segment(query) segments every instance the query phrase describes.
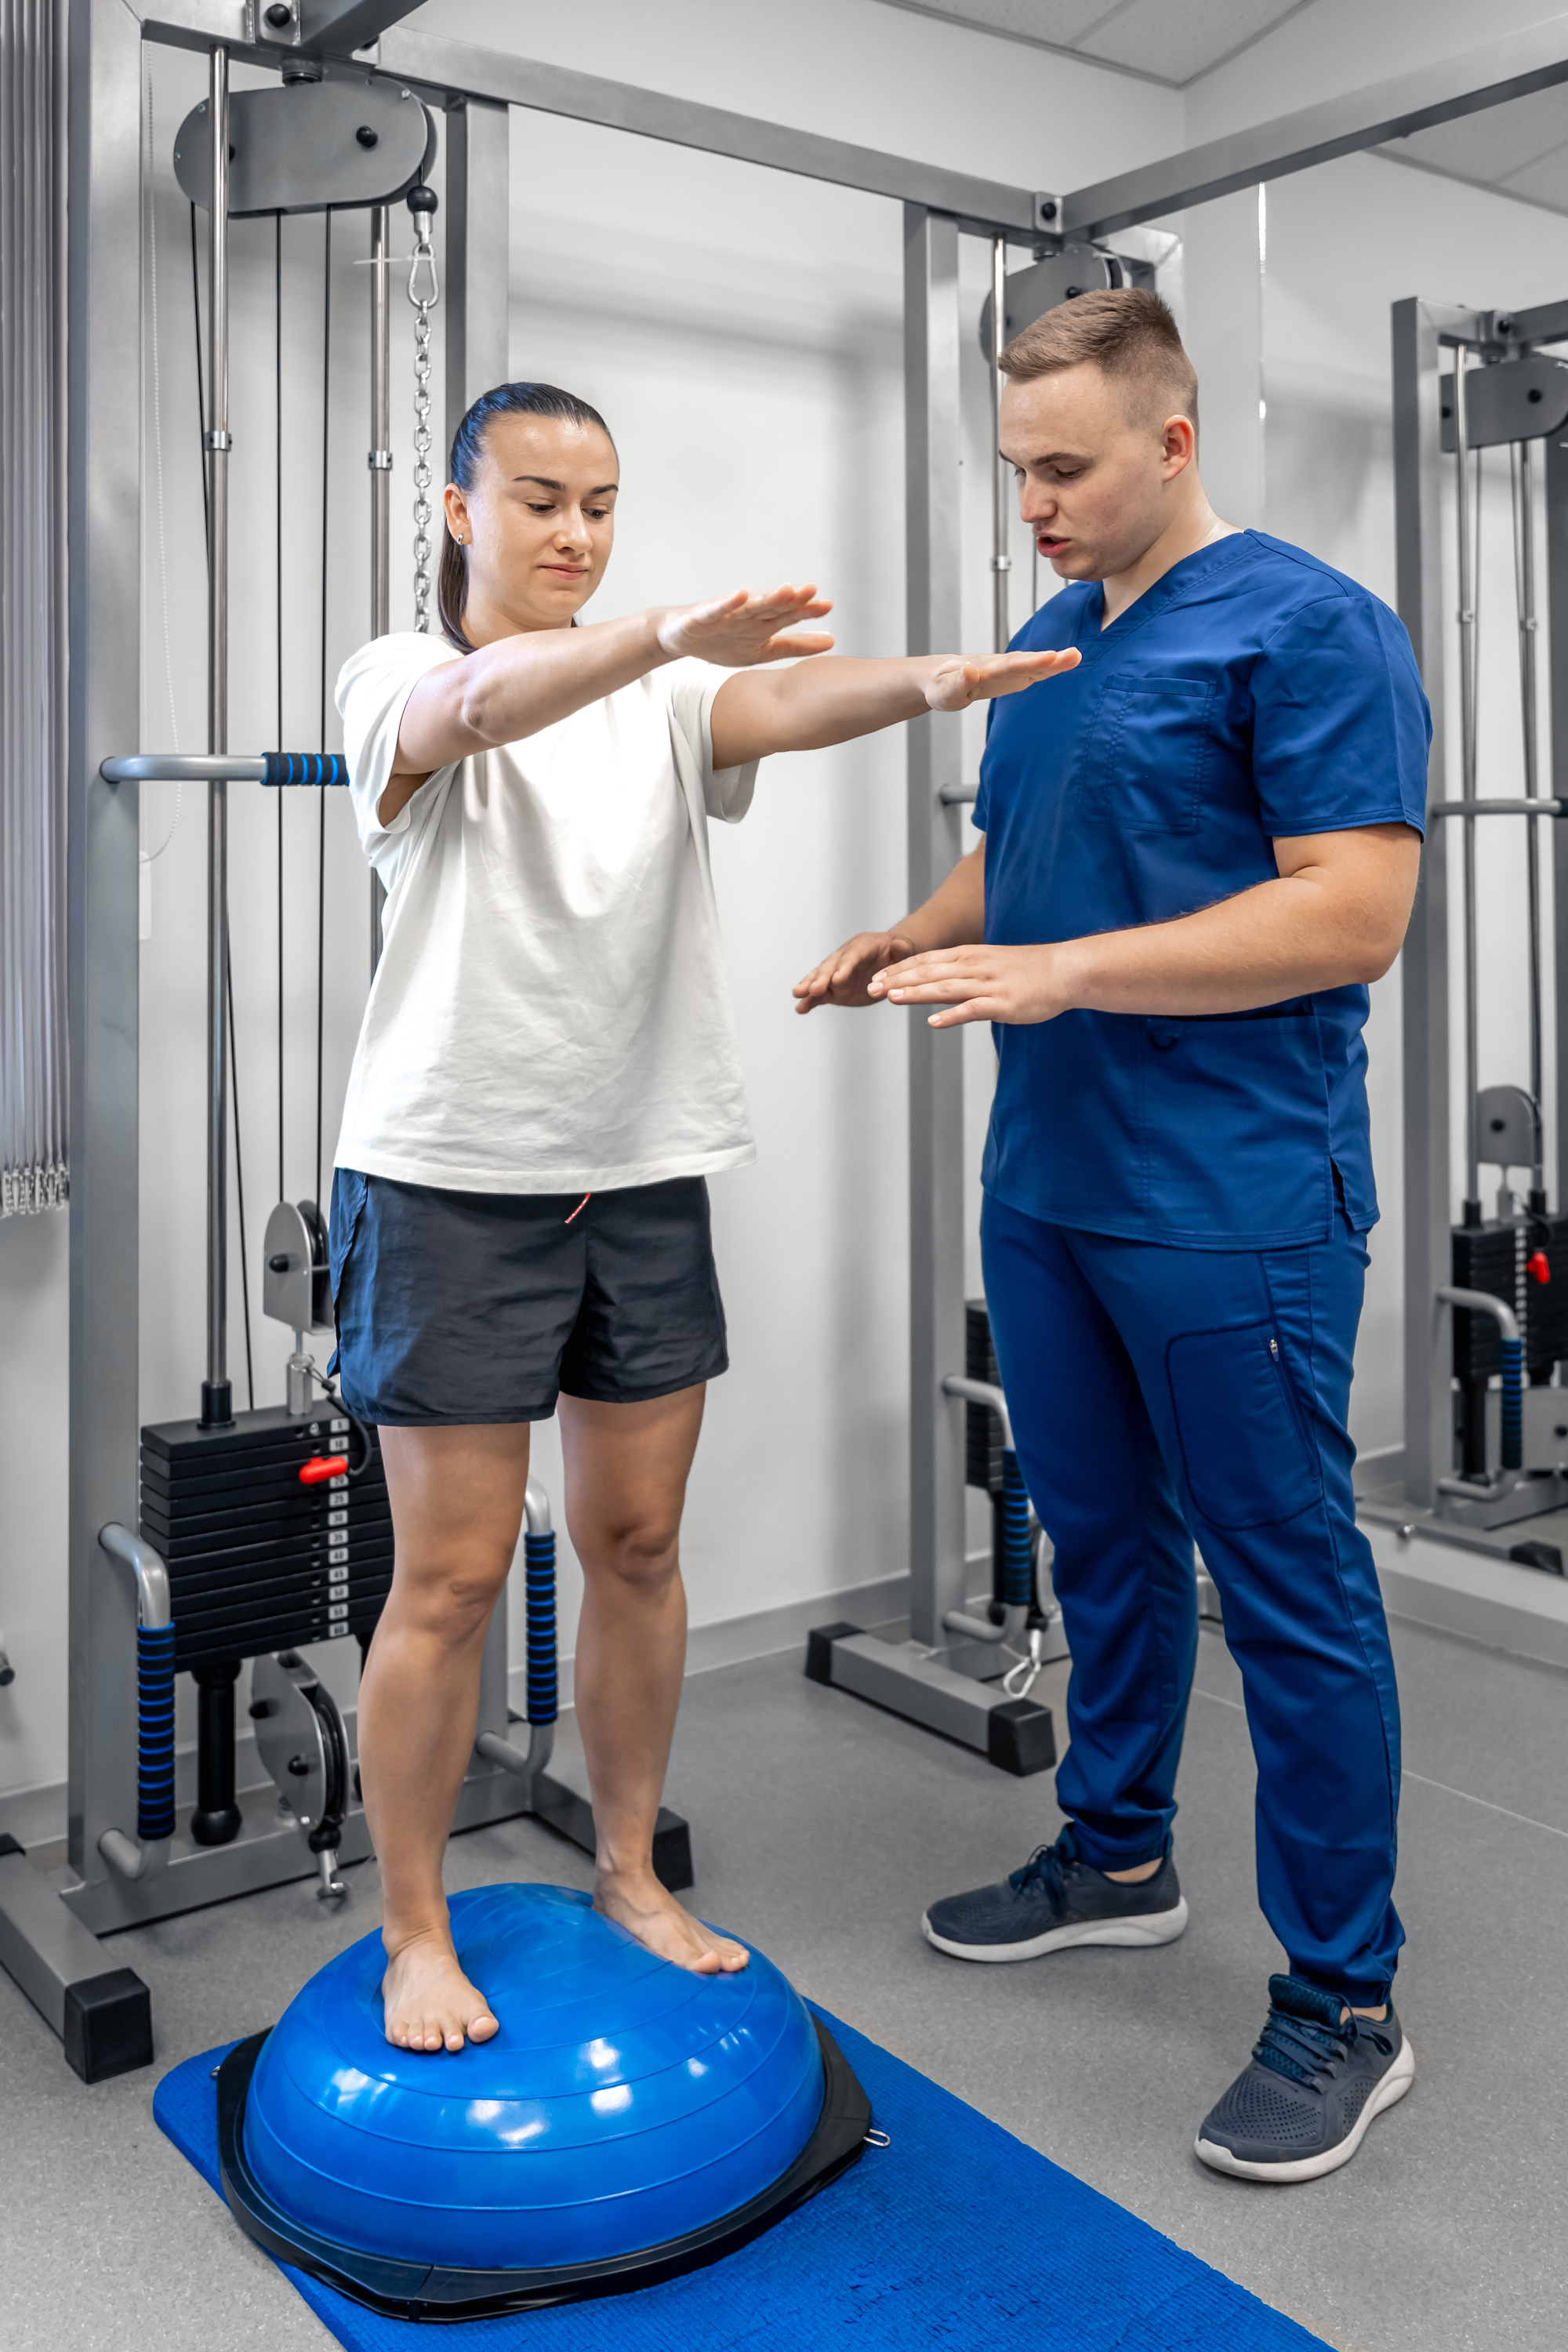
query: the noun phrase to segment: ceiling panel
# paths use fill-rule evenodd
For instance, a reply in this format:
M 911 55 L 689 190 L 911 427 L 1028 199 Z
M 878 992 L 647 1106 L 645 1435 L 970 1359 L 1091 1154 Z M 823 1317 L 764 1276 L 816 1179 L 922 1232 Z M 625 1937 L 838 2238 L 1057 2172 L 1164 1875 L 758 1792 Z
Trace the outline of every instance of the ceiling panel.
M 1296 0 L 1127 0 L 1073 44 L 1082 54 L 1181 86 L 1200 76 L 1295 12 Z
M 887 0 L 889 4 L 1094 60 L 1178 88 L 1212 68 L 1314 0 Z
M 1568 143 L 1553 153 L 1525 167 L 1500 184 L 1502 192 L 1568 215 Z
M 1559 211 L 1568 212 L 1568 87 L 1533 94 L 1390 142 L 1377 151 L 1384 156 Z
M 1109 0 L 936 0 L 920 12 L 941 16 L 986 29 L 1000 31 L 1047 46 L 1067 47 L 1106 16 Z
M 1568 90 L 1560 89 L 1541 91 L 1388 142 L 1384 152 L 1472 180 L 1489 184 L 1554 150 L 1568 138 Z

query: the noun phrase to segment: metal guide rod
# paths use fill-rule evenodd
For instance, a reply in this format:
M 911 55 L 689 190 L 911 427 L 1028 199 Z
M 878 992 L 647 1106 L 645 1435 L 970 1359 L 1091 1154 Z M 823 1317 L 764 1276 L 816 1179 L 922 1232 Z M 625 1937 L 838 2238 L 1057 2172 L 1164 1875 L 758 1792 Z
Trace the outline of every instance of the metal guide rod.
M 370 212 L 371 305 L 370 366 L 371 406 L 371 446 L 369 451 L 371 524 L 371 631 L 373 637 L 386 634 L 390 625 L 390 425 L 388 268 L 389 207 L 376 205 Z
M 964 1359 L 963 1048 L 962 1029 L 936 1032 L 917 1016 L 909 1025 L 910 1269 L 910 1629 L 912 1640 L 930 1648 L 941 1643 L 944 1613 L 964 1602 L 964 1465 L 962 1408 L 942 1393 L 942 1379 Z M 952 220 L 911 205 L 905 208 L 905 332 L 908 651 L 919 656 L 961 643 L 962 550 L 960 497 L 962 446 L 959 230 Z M 908 731 L 908 904 L 919 907 L 951 872 L 962 853 L 961 819 L 942 789 L 963 782 L 963 734 L 957 713 L 936 713 Z
M 1457 497 L 1461 767 L 1462 798 L 1470 803 L 1477 797 L 1475 630 L 1476 620 L 1469 501 L 1470 465 L 1468 428 L 1468 345 L 1461 341 L 1455 347 L 1454 394 Z M 1463 863 L 1465 1118 L 1466 1178 L 1463 1211 L 1467 1223 L 1479 1220 L 1478 1100 L 1479 1056 L 1476 839 L 1474 814 L 1463 817 Z
M 369 452 L 371 521 L 371 636 L 378 638 L 390 631 L 390 502 L 392 465 L 390 408 L 389 207 L 376 205 L 370 213 L 371 302 L 371 447 Z M 370 965 L 373 978 L 382 952 L 384 888 L 378 875 L 373 872 L 369 881 Z
M 228 326 L 227 214 L 229 155 L 227 49 L 219 44 L 210 53 L 211 184 L 209 215 L 208 388 L 205 446 L 208 489 L 208 751 L 226 753 L 228 730 L 227 522 L 228 519 Z M 203 1425 L 223 1424 L 233 1417 L 226 1368 L 226 1117 L 228 1080 L 226 1015 L 227 953 L 227 785 L 216 780 L 209 786 L 208 832 L 206 1376 L 203 1385 Z
M 1539 793 L 1539 758 L 1536 641 L 1538 627 L 1535 602 L 1534 477 L 1531 444 L 1527 440 L 1515 444 L 1510 450 L 1524 781 L 1526 799 L 1535 800 Z M 1541 860 L 1537 827 L 1527 826 L 1530 1093 L 1538 1111 L 1536 1134 L 1544 1132 L 1540 1117 L 1543 1096 Z M 1543 1190 L 1544 1169 L 1539 1164 L 1531 1170 L 1535 1191 Z
M 992 391 L 993 436 L 993 507 L 994 644 L 995 652 L 1005 652 L 1010 637 L 1009 588 L 1011 560 L 1008 554 L 1008 485 L 1000 453 L 1000 415 L 1003 381 L 999 359 L 1006 342 L 1005 316 L 1006 238 L 999 234 L 992 239 L 993 310 Z

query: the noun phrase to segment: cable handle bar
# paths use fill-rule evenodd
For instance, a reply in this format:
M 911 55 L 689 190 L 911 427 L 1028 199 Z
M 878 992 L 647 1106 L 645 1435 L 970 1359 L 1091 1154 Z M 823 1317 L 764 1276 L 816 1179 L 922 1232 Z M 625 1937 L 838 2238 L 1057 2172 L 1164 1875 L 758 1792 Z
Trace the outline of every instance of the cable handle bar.
M 1467 817 L 1495 814 L 1547 816 L 1556 818 L 1568 814 L 1568 801 L 1554 798 L 1495 796 L 1483 798 L 1446 801 L 1434 803 L 1428 813 L 1431 818 Z
M 1011 1421 L 1004 1391 L 996 1384 L 950 1374 L 941 1381 L 943 1393 L 988 1409 L 999 1423 L 1004 1450 L 1005 1565 L 1004 1569 L 1005 1612 L 1001 1625 L 971 1617 L 963 1610 L 949 1610 L 942 1619 L 943 1629 L 972 1640 L 997 1646 L 1016 1642 L 1027 1624 L 1034 1583 L 1034 1566 L 1028 1523 L 1029 1501 L 1017 1464 Z
M 1458 1310 L 1489 1316 L 1498 1325 L 1502 1375 L 1500 1405 L 1500 1458 L 1501 1470 L 1517 1470 L 1522 1466 L 1522 1425 L 1523 1341 L 1517 1316 L 1507 1303 L 1491 1294 L 1453 1285 L 1443 1285 L 1436 1289 L 1436 1300 Z M 1444 1491 L 1471 1493 L 1475 1489 L 1449 1479 L 1437 1482 Z
M 175 1822 L 175 1640 L 168 1567 L 156 1550 L 121 1524 L 110 1521 L 100 1530 L 99 1544 L 134 1580 L 137 1606 L 137 1722 L 136 1836 L 132 1839 L 116 1825 L 104 1829 L 98 1841 L 99 1851 L 116 1874 L 132 1882 L 164 1867 Z
M 268 786 L 348 787 L 349 768 L 342 755 L 314 752 L 268 752 L 251 756 L 143 752 L 104 759 L 100 772 L 104 781 L 112 783 L 162 781 L 187 783 L 258 782 Z

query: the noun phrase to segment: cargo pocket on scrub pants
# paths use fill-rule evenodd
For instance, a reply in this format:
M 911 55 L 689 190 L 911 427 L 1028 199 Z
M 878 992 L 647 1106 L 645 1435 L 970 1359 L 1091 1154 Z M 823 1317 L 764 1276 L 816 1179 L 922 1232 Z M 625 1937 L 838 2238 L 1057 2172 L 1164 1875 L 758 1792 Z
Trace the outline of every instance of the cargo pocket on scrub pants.
M 1215 1528 L 1237 1529 L 1272 1525 L 1294 1517 L 1316 1500 L 1320 1487 L 1319 1465 L 1309 1448 L 1273 1325 L 1261 1322 L 1244 1327 L 1178 1336 L 1167 1348 L 1167 1374 L 1189 1487 L 1197 1511 Z

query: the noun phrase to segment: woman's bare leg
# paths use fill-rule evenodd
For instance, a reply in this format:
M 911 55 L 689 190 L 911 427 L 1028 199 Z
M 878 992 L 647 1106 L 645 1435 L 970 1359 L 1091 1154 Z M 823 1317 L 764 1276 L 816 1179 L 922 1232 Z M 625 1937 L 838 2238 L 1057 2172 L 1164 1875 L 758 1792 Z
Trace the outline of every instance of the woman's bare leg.
M 509 1424 L 383 1429 L 380 1436 L 396 1537 L 394 1581 L 366 1660 L 359 1697 L 359 1750 L 364 1806 L 383 1878 L 387 1968 L 382 1987 L 387 2040 L 411 2050 L 453 2050 L 494 2036 L 499 2024 L 458 1964 L 440 1873 L 457 1800 L 476 1736 L 482 1647 L 494 1606 L 510 1568 L 522 1517 L 529 1461 L 529 1427 Z
M 643 1404 L 612 1404 L 562 1396 L 559 1406 L 565 1463 L 567 1525 L 586 1580 L 574 1663 L 574 1704 L 587 1765 L 597 1832 L 595 1905 L 660 1956 L 700 1972 L 732 1971 L 747 1966 L 745 1948 L 704 1928 L 662 1885 L 654 1874 L 650 1851 L 685 1669 L 686 1607 L 679 1564 L 679 1533 L 686 1485 L 700 1426 L 705 1390 L 700 1385 Z

